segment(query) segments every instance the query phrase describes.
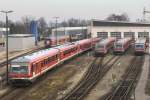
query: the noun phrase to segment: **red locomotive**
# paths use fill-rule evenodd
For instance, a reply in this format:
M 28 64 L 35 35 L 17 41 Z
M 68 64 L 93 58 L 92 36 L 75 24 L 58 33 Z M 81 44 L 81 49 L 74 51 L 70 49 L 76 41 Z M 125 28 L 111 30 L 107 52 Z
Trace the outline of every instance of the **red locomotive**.
M 114 43 L 114 53 L 124 53 L 130 46 L 132 42 L 132 39 L 130 38 L 122 38 L 124 39 L 120 39 Z
M 39 77 L 39 76 L 43 74 L 47 71 L 59 64 L 68 59 L 78 54 L 88 50 L 92 48 L 92 39 L 84 39 L 86 40 L 81 40 L 74 43 L 71 43 L 55 47 L 43 50 L 41 50 L 37 52 L 25 56 L 19 57 L 11 61 L 10 65 L 9 78 L 10 82 L 13 83 L 27 82 L 31 82 L 35 79 Z
M 146 52 L 147 44 L 146 39 L 144 38 L 138 38 L 135 43 L 134 46 L 135 54 L 144 54 Z
M 106 54 L 110 49 L 111 48 L 113 47 L 113 43 L 115 42 L 115 38 L 107 38 L 100 41 L 101 42 L 96 43 L 95 50 L 95 54 Z

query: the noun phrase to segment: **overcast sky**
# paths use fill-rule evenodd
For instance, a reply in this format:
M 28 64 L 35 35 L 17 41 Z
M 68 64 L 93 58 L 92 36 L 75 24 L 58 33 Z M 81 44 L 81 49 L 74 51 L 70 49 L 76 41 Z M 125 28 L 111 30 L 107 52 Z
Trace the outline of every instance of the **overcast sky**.
M 59 16 L 61 21 L 62 20 L 67 19 L 72 17 L 79 18 L 84 19 L 82 18 L 89 19 L 95 18 L 99 19 L 103 19 L 105 18 L 110 14 L 114 13 L 118 14 L 126 12 L 128 14 L 132 21 L 134 21 L 138 18 L 142 18 L 142 12 L 144 7 L 146 7 L 147 10 L 150 10 L 150 0 L 0 0 L 0 10 L 12 10 L 15 12 L 11 14 L 9 14 L 9 18 L 12 20 L 20 20 L 22 16 L 32 16 L 36 18 L 43 17 L 45 17 L 48 21 L 53 20 L 55 19 L 51 19 L 55 16 Z M 4 15 L 0 14 L 0 20 L 2 20 L 4 19 Z M 150 16 L 150 14 L 146 14 L 149 16 Z

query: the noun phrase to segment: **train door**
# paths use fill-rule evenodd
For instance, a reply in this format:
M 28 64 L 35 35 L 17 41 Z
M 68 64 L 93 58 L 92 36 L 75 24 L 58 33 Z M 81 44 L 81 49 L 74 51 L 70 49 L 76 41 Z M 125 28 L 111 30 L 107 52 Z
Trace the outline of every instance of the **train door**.
M 36 63 L 34 63 L 33 65 L 32 63 L 31 70 L 31 75 L 34 75 L 32 76 L 36 75 L 37 71 L 36 73 Z

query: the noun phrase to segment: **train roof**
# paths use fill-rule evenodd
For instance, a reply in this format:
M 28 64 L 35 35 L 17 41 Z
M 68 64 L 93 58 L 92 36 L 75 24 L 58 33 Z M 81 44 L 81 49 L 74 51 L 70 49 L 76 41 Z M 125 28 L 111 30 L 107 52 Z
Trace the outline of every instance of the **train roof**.
M 11 61 L 14 62 L 28 62 L 39 58 L 42 57 L 49 55 L 53 56 L 54 55 L 59 52 L 59 50 L 52 48 L 47 49 L 41 50 L 39 51 L 25 56 L 19 57 Z
M 123 39 L 120 39 L 114 43 L 118 44 L 123 44 L 132 39 L 130 38 L 121 38 Z
M 101 45 L 105 45 L 107 44 L 112 40 L 116 40 L 113 38 L 107 38 L 102 40 L 98 43 Z
M 55 49 L 62 50 L 66 50 L 76 45 L 75 43 L 69 43 L 62 45 L 61 45 L 53 48 Z
M 97 37 L 93 38 L 92 37 L 93 41 L 101 40 L 103 38 Z
M 61 39 L 68 38 L 70 37 L 68 35 L 64 35 L 62 36 L 57 36 L 57 39 Z M 50 37 L 45 37 L 45 39 L 50 39 L 48 40 L 53 39 L 51 40 L 56 40 L 56 36 L 52 36 Z
M 80 44 L 82 44 L 87 42 L 91 42 L 91 39 L 85 39 L 83 40 L 76 41 Z
M 146 39 L 144 38 L 138 38 L 135 43 L 136 44 L 145 43 L 146 41 Z

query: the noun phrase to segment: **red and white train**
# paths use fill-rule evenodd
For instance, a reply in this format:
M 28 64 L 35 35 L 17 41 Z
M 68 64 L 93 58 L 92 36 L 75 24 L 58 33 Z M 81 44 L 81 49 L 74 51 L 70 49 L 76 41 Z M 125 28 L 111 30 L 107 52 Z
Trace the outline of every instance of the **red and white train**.
M 63 45 L 38 51 L 38 52 L 33 53 L 29 55 L 23 56 L 15 59 L 11 61 L 10 65 L 9 78 L 10 82 L 13 83 L 28 82 L 32 82 L 32 81 L 40 76 L 47 71 L 51 69 L 57 65 L 74 56 L 78 54 L 88 50 L 92 48 L 93 39 L 85 39 L 72 43 L 70 43 Z
M 130 38 L 122 38 L 124 39 L 120 39 L 114 43 L 114 53 L 124 53 L 130 46 L 132 42 L 132 39 Z
M 96 43 L 100 42 L 102 39 L 103 38 L 101 38 L 96 37 L 91 39 L 93 39 L 92 46 L 93 44 L 93 48 L 94 48 Z
M 52 37 L 46 38 L 44 39 L 45 45 L 45 47 L 53 47 L 58 45 L 62 45 L 66 43 L 66 42 L 70 42 L 70 40 L 69 36 L 58 36 L 56 40 L 56 37 Z
M 134 48 L 135 54 L 144 54 L 146 51 L 147 46 L 147 42 L 145 38 L 139 38 L 135 41 Z
M 108 49 L 112 48 L 115 41 L 115 38 L 107 38 L 100 41 L 101 42 L 96 43 L 95 48 L 95 55 L 100 54 L 105 54 L 110 50 Z

